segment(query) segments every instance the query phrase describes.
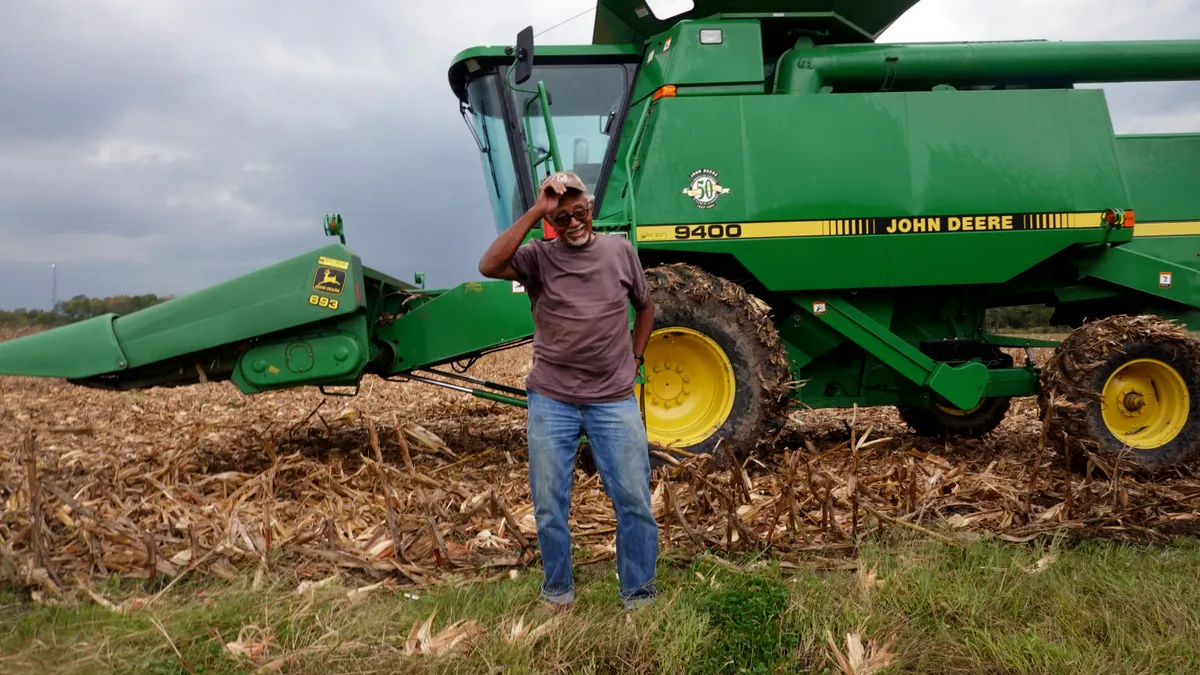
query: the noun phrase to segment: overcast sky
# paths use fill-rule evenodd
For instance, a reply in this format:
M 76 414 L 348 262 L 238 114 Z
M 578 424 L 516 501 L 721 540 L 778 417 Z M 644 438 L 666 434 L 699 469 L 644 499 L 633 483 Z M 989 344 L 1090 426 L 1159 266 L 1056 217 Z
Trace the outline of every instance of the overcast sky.
M 494 235 L 478 153 L 445 80 L 451 58 L 468 45 L 507 44 L 529 23 L 539 32 L 595 5 L 594 0 L 289 1 L 285 3 L 222 0 L 4 0 L 0 3 L 0 257 L 7 282 L 0 287 L 0 308 L 50 306 L 52 264 L 58 264 L 58 295 L 135 293 L 184 294 L 322 245 L 322 215 L 340 211 L 346 220 L 348 242 L 369 264 L 404 279 L 421 269 L 434 287 L 475 279 L 477 258 Z M 882 42 L 1038 38 L 1075 40 L 1200 38 L 1200 0 L 926 0 L 889 29 Z M 1200 85 L 1109 86 L 1118 132 L 1200 131 Z M 589 43 L 594 13 L 589 13 L 538 38 L 538 43 Z

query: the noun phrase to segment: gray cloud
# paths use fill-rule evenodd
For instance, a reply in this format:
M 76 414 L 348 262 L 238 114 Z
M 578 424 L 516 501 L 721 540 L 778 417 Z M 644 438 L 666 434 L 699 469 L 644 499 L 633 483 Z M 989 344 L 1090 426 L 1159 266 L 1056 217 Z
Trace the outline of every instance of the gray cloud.
M 58 263 L 59 297 L 82 293 L 185 293 L 320 246 L 322 215 L 340 211 L 348 224 L 348 242 L 370 264 L 405 279 L 422 269 L 432 285 L 445 286 L 476 278 L 476 258 L 494 235 L 477 151 L 444 79 L 453 55 L 472 45 L 506 44 L 527 24 L 540 31 L 595 4 L 590 0 L 568 2 L 453 0 L 425 4 L 363 0 L 352 5 L 306 0 L 288 2 L 287 11 L 231 0 L 189 3 L 106 0 L 89 3 L 59 0 L 39 3 L 3 3 L 0 19 L 0 265 L 26 286 L 5 285 L 0 307 L 49 306 L 51 263 Z M 1159 39 L 1200 36 L 1200 2 L 1188 0 L 1131 3 L 1115 0 L 1017 1 L 926 0 L 885 33 L 884 41 L 983 39 Z M 1126 85 L 1109 90 L 1119 132 L 1200 131 L 1200 90 L 1190 85 Z M 539 38 L 539 44 L 589 42 L 593 15 L 588 14 Z

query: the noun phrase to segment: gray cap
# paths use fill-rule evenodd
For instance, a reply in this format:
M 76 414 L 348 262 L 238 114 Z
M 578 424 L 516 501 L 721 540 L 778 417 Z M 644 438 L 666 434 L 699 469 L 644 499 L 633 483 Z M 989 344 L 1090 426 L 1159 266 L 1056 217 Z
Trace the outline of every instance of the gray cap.
M 563 183 L 568 190 L 574 190 L 586 195 L 590 194 L 588 189 L 584 183 L 575 173 L 567 171 L 560 171 L 546 178 L 542 185 L 544 186 L 552 182 L 558 182 Z

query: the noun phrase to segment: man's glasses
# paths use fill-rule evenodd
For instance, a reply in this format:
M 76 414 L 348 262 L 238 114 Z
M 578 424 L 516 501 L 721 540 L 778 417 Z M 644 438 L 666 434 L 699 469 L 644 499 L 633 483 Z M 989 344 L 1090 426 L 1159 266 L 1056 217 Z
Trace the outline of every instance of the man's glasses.
M 549 219 L 556 226 L 562 228 L 568 227 L 573 219 L 584 222 L 590 214 L 589 210 L 585 207 L 579 206 L 569 213 L 556 213 L 553 217 Z

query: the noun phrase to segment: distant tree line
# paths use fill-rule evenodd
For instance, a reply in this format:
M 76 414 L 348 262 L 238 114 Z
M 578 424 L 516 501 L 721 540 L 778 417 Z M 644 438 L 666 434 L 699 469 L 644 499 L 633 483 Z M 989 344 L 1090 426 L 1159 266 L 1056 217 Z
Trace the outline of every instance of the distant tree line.
M 57 302 L 52 310 L 30 309 L 0 310 L 0 327 L 9 328 L 51 328 L 69 324 L 110 313 L 125 315 L 167 301 L 170 297 L 160 297 L 154 294 L 143 295 L 119 295 L 102 298 L 92 298 L 85 295 L 77 295 L 69 299 Z
M 1051 317 L 1053 313 L 1053 308 L 1043 305 L 1026 305 L 1020 306 L 989 309 L 986 314 L 986 323 L 989 331 L 1011 331 L 1015 330 L 1036 332 L 1053 330 L 1055 327 L 1051 325 Z

